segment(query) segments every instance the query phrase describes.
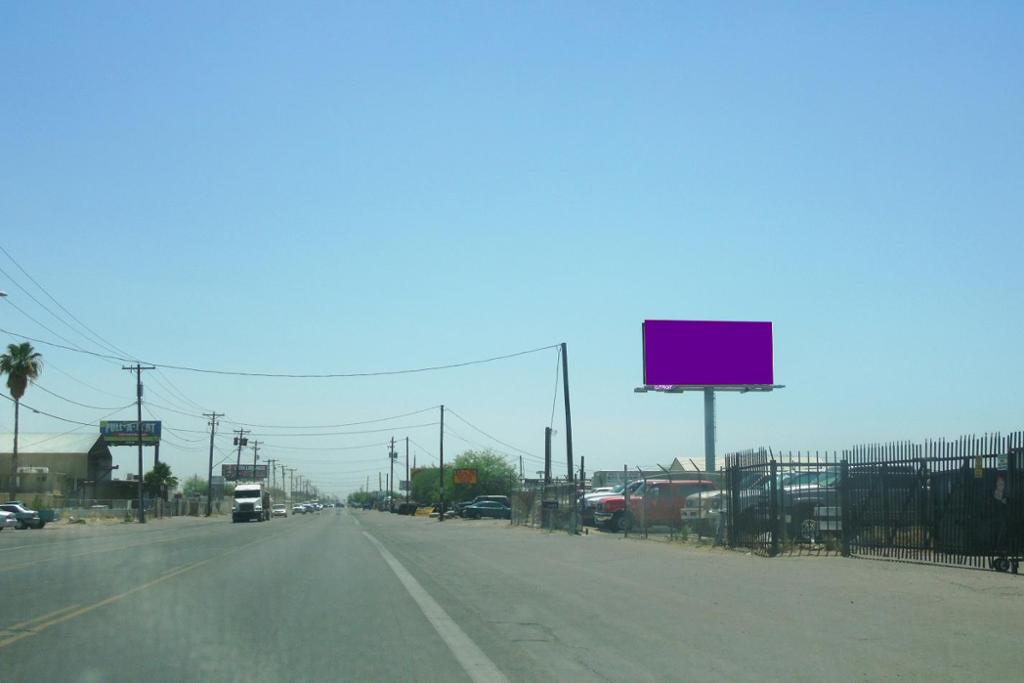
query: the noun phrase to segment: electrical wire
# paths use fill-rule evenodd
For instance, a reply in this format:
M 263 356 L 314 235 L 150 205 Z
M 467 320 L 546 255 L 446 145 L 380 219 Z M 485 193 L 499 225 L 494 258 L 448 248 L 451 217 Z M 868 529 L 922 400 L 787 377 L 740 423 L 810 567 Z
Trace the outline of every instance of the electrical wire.
M 267 448 L 286 451 L 332 451 L 355 450 L 373 448 L 385 447 L 389 444 L 386 441 L 379 443 L 353 446 L 315 447 L 287 446 L 278 444 L 264 443 Z
M 108 411 L 113 410 L 120 410 L 123 408 L 117 407 L 100 407 L 86 404 L 70 399 L 45 388 L 37 382 L 33 382 L 31 386 L 66 402 L 88 409 Z
M 82 423 L 81 425 L 62 433 L 52 435 L 40 440 L 31 442 L 33 447 L 46 442 L 78 432 L 85 428 L 95 426 L 95 423 Z M 98 421 L 104 420 L 126 408 L 127 406 L 118 408 L 107 414 L 100 417 Z
M 1 244 L 0 250 L 14 265 L 31 282 L 57 306 L 89 334 L 84 334 L 81 329 L 77 329 L 66 320 L 55 313 L 44 304 L 5 271 L 0 267 L 0 271 L 6 276 L 22 291 L 54 318 L 76 333 L 96 344 L 102 348 L 127 356 L 131 355 L 108 340 L 91 328 L 75 315 L 57 299 L 18 262 Z M 156 374 L 162 376 L 173 389 L 172 393 L 176 393 L 186 402 L 198 408 L 203 412 L 212 412 L 192 400 L 158 369 Z M 157 377 L 153 377 L 160 385 L 164 386 Z M 79 345 L 72 343 L 73 347 Z
M 83 422 L 63 417 L 37 409 L 23 402 L 19 402 L 21 406 L 30 410 L 35 413 L 50 417 L 65 422 L 86 426 L 95 426 L 96 422 Z M 13 403 L 16 400 L 4 394 L 0 394 L 4 398 Z M 114 412 L 118 412 L 134 405 L 134 403 L 130 403 Z
M 471 428 L 490 439 L 520 454 L 539 460 L 543 461 L 543 458 L 527 451 L 521 449 L 499 439 L 481 429 L 470 422 L 453 410 L 446 408 L 446 412 L 451 414 Z
M 487 358 L 433 366 L 395 370 L 339 373 L 274 373 L 213 369 L 137 360 L 71 347 L 0 328 L 0 332 L 37 343 L 74 352 L 83 353 L 97 357 L 120 362 L 142 362 L 160 368 L 207 374 L 250 377 L 304 379 L 353 378 L 409 374 L 458 368 L 508 359 L 555 348 L 560 345 L 550 345 Z
M 407 413 L 387 417 L 361 421 L 345 423 L 325 425 L 270 425 L 240 422 L 228 420 L 224 420 L 225 423 L 248 427 L 259 428 L 282 429 L 322 429 L 337 428 L 384 422 L 411 416 L 437 409 L 440 405 L 436 405 L 430 407 Z

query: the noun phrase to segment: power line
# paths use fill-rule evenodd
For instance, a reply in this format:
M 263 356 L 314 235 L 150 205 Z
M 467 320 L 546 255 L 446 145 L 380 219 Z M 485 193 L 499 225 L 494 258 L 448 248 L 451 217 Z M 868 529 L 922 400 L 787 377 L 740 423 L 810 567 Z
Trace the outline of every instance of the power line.
M 59 308 L 89 334 L 84 334 L 51 310 L 5 271 L 0 267 L 0 271 L 12 281 L 16 286 L 54 318 L 76 333 L 87 339 L 91 343 L 95 343 L 102 348 L 127 356 L 131 355 L 108 340 L 91 328 L 75 315 L 57 299 L 39 282 L 0 244 L 0 250 L 15 266 L 23 274 Z M 185 402 L 197 407 L 202 411 L 207 410 L 199 404 L 193 401 L 158 369 L 157 374 L 164 378 L 170 386 Z M 165 386 L 158 377 L 153 377 L 161 386 Z M 75 346 L 79 346 L 65 339 L 61 335 L 56 335 Z M 44 325 L 45 329 L 50 330 Z
M 265 446 L 276 450 L 293 451 L 301 450 L 304 451 L 332 451 L 355 450 L 371 448 L 379 448 L 387 445 L 387 442 L 353 446 L 313 447 L 291 446 L 276 444 L 264 443 Z
M 320 429 L 337 428 L 384 422 L 411 416 L 435 410 L 439 407 L 437 405 L 411 412 L 387 417 L 347 423 L 324 425 L 272 425 L 238 422 L 227 420 L 223 420 L 227 423 L 250 427 L 260 428 L 283 429 Z
M 74 433 L 78 432 L 87 427 L 93 427 L 97 425 L 94 423 L 81 423 L 81 425 L 59 434 L 52 435 L 40 440 L 31 442 L 33 447 L 34 447 L 40 444 Z M 128 406 L 120 407 L 107 414 L 100 417 L 97 421 L 101 421 L 130 406 L 132 404 L 128 404 Z
M 449 408 L 445 411 L 452 414 L 458 419 L 476 431 L 490 439 L 520 454 L 531 457 L 543 461 L 543 458 L 514 446 L 497 438 L 474 425 L 457 413 Z
M 86 426 L 96 426 L 96 422 L 83 422 L 66 418 L 34 408 L 24 402 L 20 402 L 21 406 L 30 410 L 35 413 L 47 416 L 65 422 Z M 123 407 L 119 408 L 115 412 L 131 407 L 135 403 L 130 403 Z M 4 398 L 12 402 L 16 400 L 4 394 L 0 394 Z
M 124 409 L 121 407 L 102 407 L 85 404 L 68 398 L 49 390 L 42 386 L 37 382 L 33 382 L 33 387 L 64 401 L 88 409 L 109 411 L 110 410 L 119 410 Z
M 482 359 L 439 365 L 407 369 L 379 371 L 336 373 L 274 373 L 226 370 L 194 367 L 148 361 L 140 361 L 159 368 L 207 374 L 252 377 L 306 379 L 351 378 L 410 374 L 464 367 L 513 358 L 559 347 L 555 344 Z M 50 341 L 36 338 L 1 328 L 0 332 L 40 344 L 119 362 L 136 362 L 131 359 L 68 346 Z

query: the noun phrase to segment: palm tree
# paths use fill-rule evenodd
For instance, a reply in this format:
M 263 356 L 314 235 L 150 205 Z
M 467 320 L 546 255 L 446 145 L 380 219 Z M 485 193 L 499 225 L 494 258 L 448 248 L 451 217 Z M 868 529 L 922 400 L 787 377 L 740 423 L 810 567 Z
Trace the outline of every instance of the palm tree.
M 42 370 L 42 355 L 35 351 L 29 342 L 24 342 L 20 344 L 8 344 L 7 353 L 0 355 L 0 374 L 7 374 L 7 386 L 15 403 L 14 434 L 13 448 L 11 464 L 10 497 L 14 498 L 17 494 L 17 467 L 19 416 L 20 400 L 24 394 L 29 383 L 37 379 Z

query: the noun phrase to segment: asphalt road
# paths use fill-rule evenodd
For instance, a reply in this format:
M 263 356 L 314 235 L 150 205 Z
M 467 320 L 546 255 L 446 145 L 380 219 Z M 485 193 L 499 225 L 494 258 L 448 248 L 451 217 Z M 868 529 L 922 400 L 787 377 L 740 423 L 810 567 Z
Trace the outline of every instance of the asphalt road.
M 371 512 L 344 512 L 235 525 L 223 519 L 162 521 L 143 526 L 4 532 L 0 537 L 0 681 L 501 681 L 672 681 L 714 677 L 720 680 L 1008 680 L 1023 671 L 1024 576 L 836 558 L 758 558 L 732 552 L 691 549 L 600 534 L 577 537 L 509 527 L 506 522 L 437 521 Z

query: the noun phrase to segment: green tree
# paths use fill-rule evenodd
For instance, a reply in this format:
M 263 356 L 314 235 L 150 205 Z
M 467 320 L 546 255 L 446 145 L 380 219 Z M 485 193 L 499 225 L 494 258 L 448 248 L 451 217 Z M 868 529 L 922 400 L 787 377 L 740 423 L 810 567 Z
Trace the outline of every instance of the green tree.
M 151 495 L 163 497 L 164 493 L 177 487 L 178 483 L 178 479 L 172 475 L 170 466 L 164 462 L 159 462 L 154 465 L 153 469 L 148 472 L 144 475 L 143 482 L 146 489 Z
M 490 450 L 477 451 L 467 450 L 457 456 L 453 462 L 445 465 L 445 497 L 448 502 L 471 500 L 479 495 L 499 495 L 509 493 L 511 484 L 516 476 L 514 467 L 501 456 Z M 412 479 L 411 498 L 417 502 L 434 504 L 440 502 L 440 492 L 439 469 L 435 467 L 421 469 Z M 454 469 L 476 469 L 478 483 L 454 485 Z
M 42 370 L 42 357 L 27 341 L 20 344 L 8 344 L 7 353 L 0 355 L 0 374 L 7 374 L 7 386 L 15 403 L 14 428 L 14 434 L 10 476 L 10 495 L 13 499 L 17 494 L 17 475 L 19 416 L 20 401 L 24 394 L 29 383 L 37 379 Z
M 192 475 L 186 479 L 183 485 L 183 492 L 186 497 L 205 496 L 208 489 L 207 480 L 197 475 Z

